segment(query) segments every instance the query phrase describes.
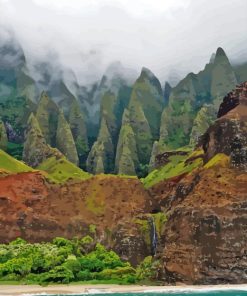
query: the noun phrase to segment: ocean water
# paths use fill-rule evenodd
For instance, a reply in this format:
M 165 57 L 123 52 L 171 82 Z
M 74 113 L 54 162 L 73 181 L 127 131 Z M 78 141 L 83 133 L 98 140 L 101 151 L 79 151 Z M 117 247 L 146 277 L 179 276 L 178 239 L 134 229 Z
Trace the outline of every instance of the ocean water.
M 84 296 L 88 295 L 93 296 L 109 296 L 109 294 L 112 296 L 247 296 L 247 291 L 239 290 L 223 290 L 219 291 L 215 290 L 202 290 L 200 291 L 179 291 L 159 292 L 151 292 L 131 293 L 98 293 L 92 294 L 94 293 L 80 294 L 69 294 L 63 295 L 65 294 L 41 294 L 39 295 L 35 294 L 35 296 L 45 296 L 43 295 L 50 296 Z

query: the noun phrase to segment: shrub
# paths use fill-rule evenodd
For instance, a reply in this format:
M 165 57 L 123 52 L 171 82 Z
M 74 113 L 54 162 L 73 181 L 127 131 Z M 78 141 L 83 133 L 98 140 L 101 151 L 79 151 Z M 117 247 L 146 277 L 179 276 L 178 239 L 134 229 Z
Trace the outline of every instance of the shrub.
M 64 283 L 68 283 L 74 279 L 74 277 L 73 273 L 69 269 L 64 266 L 56 266 L 55 268 L 50 271 L 46 273 L 42 274 L 41 278 L 41 282 L 52 282 L 57 283 L 55 282 Z
M 80 271 L 77 275 L 77 279 L 81 281 L 86 281 L 94 279 L 94 275 L 87 270 L 84 270 Z
M 81 266 L 80 262 L 76 259 L 70 259 L 66 261 L 62 266 L 66 267 L 66 268 L 72 272 L 74 276 L 81 271 Z

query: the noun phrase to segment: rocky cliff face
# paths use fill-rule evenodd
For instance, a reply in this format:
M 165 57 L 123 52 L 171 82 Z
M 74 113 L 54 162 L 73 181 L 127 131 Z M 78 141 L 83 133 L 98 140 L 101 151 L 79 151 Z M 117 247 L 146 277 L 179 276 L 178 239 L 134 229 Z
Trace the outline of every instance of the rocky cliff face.
M 208 129 L 203 139 L 204 154 L 198 156 L 204 159 L 204 166 L 196 168 L 192 173 L 183 175 L 158 183 L 149 190 L 150 194 L 156 199 L 160 208 L 169 216 L 160 240 L 157 257 L 161 262 L 159 278 L 165 282 L 172 283 L 181 282 L 197 284 L 242 283 L 246 283 L 246 255 L 245 246 L 247 241 L 246 230 L 246 200 L 247 196 L 246 151 L 246 135 L 247 109 L 246 103 L 247 95 L 245 82 L 234 91 L 226 96 L 220 107 L 217 120 Z
M 162 186 L 164 191 L 166 187 L 168 192 L 162 195 L 162 204 L 169 217 L 160 241 L 158 256 L 162 262 L 162 266 L 160 270 L 160 279 L 167 283 L 172 283 L 181 282 L 193 284 L 246 283 L 246 257 L 245 246 L 247 241 L 246 230 L 246 200 L 247 196 L 246 189 L 247 175 L 228 168 L 221 164 L 219 164 L 211 168 L 205 169 L 184 178 L 178 184 L 170 182 L 168 187 L 168 182 Z

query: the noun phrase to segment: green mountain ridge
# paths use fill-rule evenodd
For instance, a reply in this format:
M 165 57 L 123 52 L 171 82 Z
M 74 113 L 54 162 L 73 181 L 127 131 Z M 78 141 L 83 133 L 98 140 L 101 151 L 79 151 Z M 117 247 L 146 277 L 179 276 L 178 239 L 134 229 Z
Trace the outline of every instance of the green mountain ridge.
M 3 149 L 21 158 L 21 148 L 24 144 L 24 160 L 28 163 L 35 166 L 53 153 L 47 151 L 48 145 L 59 150 L 70 161 L 91 173 L 124 173 L 145 177 L 150 170 L 155 169 L 154 165 L 156 156 L 165 151 L 175 150 L 186 145 L 195 146 L 203 133 L 216 118 L 216 112 L 223 97 L 240 81 L 244 79 L 247 69 L 244 64 L 232 67 L 223 49 L 219 48 L 204 69 L 197 74 L 190 73 L 173 88 L 167 82 L 163 90 L 157 77 L 148 68 L 143 68 L 137 80 L 131 85 L 121 73 L 122 69 L 120 65 L 114 65 L 112 74 L 106 72 L 101 81 L 91 93 L 80 88 L 77 81 L 74 82 L 76 95 L 71 92 L 62 79 L 53 80 L 51 70 L 47 65 L 42 67 L 43 75 L 48 81 L 42 80 L 42 87 L 47 84 L 47 92 L 42 92 L 38 101 L 36 83 L 28 71 L 24 54 L 17 44 L 13 54 L 18 56 L 17 65 L 5 65 L 0 71 L 0 77 L 4 78 L 0 84 L 0 114 L 8 139 L 7 146 L 4 139 L 4 129 L 2 124 L 1 133 L 1 140 Z M 45 142 L 38 153 L 30 151 L 25 143 L 26 134 L 28 129 L 28 118 L 32 112 L 36 117 Z M 34 164 L 30 160 L 33 156 L 28 157 L 28 153 L 36 153 L 42 159 Z M 1 87 L 10 89 L 8 95 L 1 95 Z M 123 119 L 128 111 L 128 123 Z M 10 77 L 7 83 L 6 74 Z M 77 93 L 81 89 L 82 94 Z

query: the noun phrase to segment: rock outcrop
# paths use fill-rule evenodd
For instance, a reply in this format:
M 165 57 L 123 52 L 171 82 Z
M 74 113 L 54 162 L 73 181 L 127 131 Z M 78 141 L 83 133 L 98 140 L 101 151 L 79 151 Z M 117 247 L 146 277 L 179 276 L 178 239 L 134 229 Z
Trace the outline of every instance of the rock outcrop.
M 247 175 L 233 170 L 221 165 L 217 165 L 193 174 L 184 178 L 179 182 L 160 184 L 160 198 L 162 195 L 162 204 L 169 217 L 159 243 L 159 248 L 157 258 L 161 259 L 162 265 L 159 278 L 167 283 L 172 283 L 181 282 L 191 284 L 246 283 L 246 259 L 245 246 L 247 242 L 246 229 L 247 218 L 246 213 L 246 202 L 247 194 L 246 189 Z
M 25 138 L 23 153 L 23 160 L 30 166 L 35 168 L 45 160 L 52 156 L 61 157 L 62 155 L 58 150 L 49 146 L 46 142 L 45 138 L 42 133 L 37 120 L 33 113 L 31 113 L 31 114 L 28 121 Z
M 216 113 L 213 106 L 211 105 L 204 105 L 199 111 L 196 116 L 194 120 L 193 125 L 190 136 L 190 142 L 189 144 L 193 147 L 195 147 L 197 145 L 201 138 L 216 118 Z
M 247 171 L 247 82 L 237 86 L 236 90 L 227 95 L 220 106 L 218 114 L 218 118 L 212 126 L 207 131 L 203 138 L 202 143 L 205 153 L 205 161 L 209 160 L 218 153 L 223 153 L 230 156 L 231 165 L 237 168 L 241 168 Z

